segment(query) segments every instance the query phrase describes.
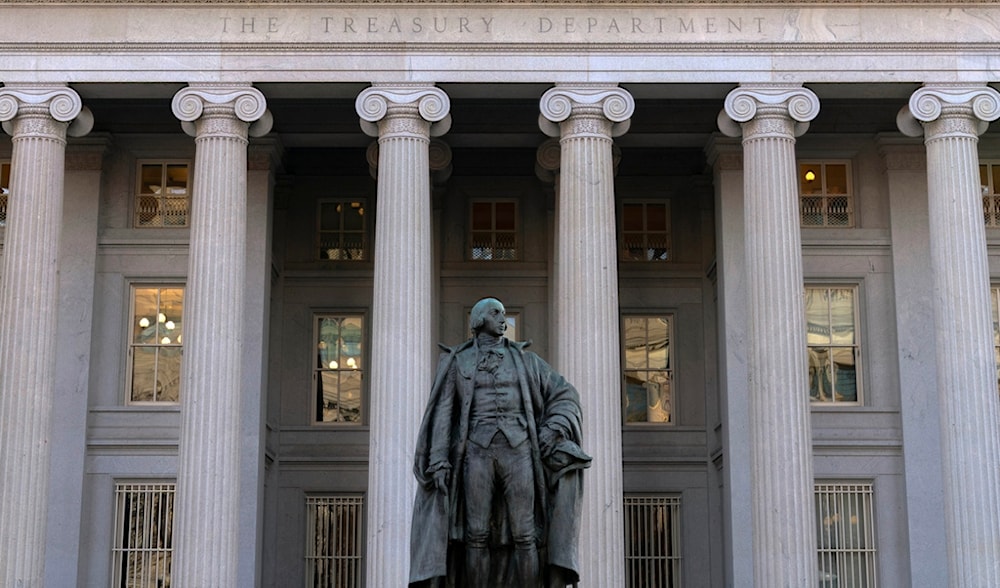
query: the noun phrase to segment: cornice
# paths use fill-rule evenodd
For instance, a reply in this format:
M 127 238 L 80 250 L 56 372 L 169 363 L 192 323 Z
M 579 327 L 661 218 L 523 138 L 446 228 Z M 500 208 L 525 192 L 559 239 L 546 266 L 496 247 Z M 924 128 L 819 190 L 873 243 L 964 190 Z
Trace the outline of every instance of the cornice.
M 822 6 L 857 6 L 861 7 L 880 6 L 995 6 L 994 2 L 968 2 L 960 0 L 801 0 L 701 0 L 694 1 L 674 0 L 659 0 L 655 2 L 637 2 L 633 0 L 478 0 L 472 1 L 450 0 L 369 0 L 362 2 L 355 0 L 293 0 L 262 2 L 255 0 L 0 0 L 0 5 L 46 5 L 57 6 L 102 5 L 114 6 L 131 5 L 180 6 L 307 6 L 311 5 L 342 6 L 396 5 L 401 6 L 467 6 L 520 5 L 524 6 L 539 5 L 562 6 L 620 6 L 641 7 L 678 6 L 691 7 L 706 6 L 799 7 Z
M 337 42 L 323 43 L 270 42 L 256 43 L 0 43 L 0 53 L 17 54 L 143 54 L 191 54 L 218 53 L 259 54 L 368 52 L 379 53 L 396 53 L 403 51 L 410 54 L 451 52 L 474 53 L 576 53 L 580 51 L 595 53 L 645 52 L 652 53 L 699 53 L 707 51 L 743 54 L 785 52 L 800 54 L 828 55 L 832 52 L 850 54 L 892 53 L 921 54 L 974 54 L 978 52 L 994 54 L 1000 50 L 1000 43 L 788 43 L 720 43 L 702 42 L 680 43 L 491 43 L 364 43 Z

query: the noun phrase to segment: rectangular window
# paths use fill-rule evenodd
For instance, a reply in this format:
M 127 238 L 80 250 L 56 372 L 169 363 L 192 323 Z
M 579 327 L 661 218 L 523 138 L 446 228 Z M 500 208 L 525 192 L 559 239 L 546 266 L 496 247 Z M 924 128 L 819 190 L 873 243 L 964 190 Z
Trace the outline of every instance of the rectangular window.
M 148 483 L 117 483 L 115 491 L 115 513 L 114 542 L 112 552 L 112 587 L 117 588 L 170 587 L 172 556 L 172 531 L 175 484 L 171 482 Z
M 626 588 L 679 588 L 681 584 L 681 565 L 680 514 L 681 500 L 679 496 L 627 495 L 624 500 Z
M 10 178 L 11 166 L 10 162 L 0 162 L 0 227 L 6 226 L 8 202 L 8 198 L 10 193 Z
M 849 162 L 801 161 L 799 165 L 801 227 L 853 227 L 855 222 L 852 183 Z
M 508 261 L 518 259 L 517 226 L 518 213 L 516 201 L 505 200 L 495 201 L 472 200 L 470 208 L 470 260 L 481 260 Z
M 363 532 L 364 510 L 364 498 L 360 495 L 306 497 L 307 522 L 306 553 L 306 586 L 310 588 L 361 588 L 364 568 L 363 557 L 364 536 Z
M 982 161 L 979 167 L 980 172 L 981 190 L 983 202 L 985 226 L 990 227 L 1000 227 L 1000 161 Z
M 188 214 L 190 198 L 189 185 L 189 163 L 185 161 L 159 162 L 139 162 L 134 220 L 134 227 L 188 227 Z
M 362 389 L 364 357 L 364 316 L 359 314 L 348 314 L 342 315 L 324 314 L 315 317 L 316 361 L 314 365 L 314 382 L 316 393 L 314 419 L 316 423 L 336 423 L 361 424 Z
M 1000 287 L 996 286 L 991 286 L 991 314 L 993 326 L 994 348 L 995 361 L 997 368 L 998 389 L 1000 389 Z
M 672 315 L 656 316 L 623 316 L 624 366 L 624 418 L 626 424 L 649 423 L 669 424 L 674 422 L 672 400 L 673 371 L 671 361 L 670 347 L 673 319 Z
M 358 261 L 368 258 L 366 231 L 366 201 L 362 199 L 326 199 L 319 202 L 318 253 L 320 260 L 341 260 Z
M 179 400 L 183 334 L 183 307 L 184 287 L 179 285 L 143 285 L 132 287 L 131 339 L 128 351 L 129 365 L 128 402 L 133 403 L 160 402 L 175 403 Z
M 805 293 L 810 398 L 813 403 L 857 403 L 861 402 L 859 380 L 859 363 L 860 357 L 857 327 L 857 288 L 852 286 L 808 286 Z
M 505 317 L 507 325 L 504 335 L 506 338 L 512 341 L 520 341 L 519 336 L 518 326 L 520 323 L 520 312 L 515 311 L 513 312 L 506 312 Z
M 620 223 L 621 244 L 620 259 L 627 261 L 672 261 L 671 240 L 671 219 L 669 201 L 645 201 L 625 200 L 621 206 Z
M 873 506 L 873 485 L 869 483 L 816 483 L 815 488 L 815 500 L 820 586 L 835 586 L 839 588 L 876 588 L 876 549 Z

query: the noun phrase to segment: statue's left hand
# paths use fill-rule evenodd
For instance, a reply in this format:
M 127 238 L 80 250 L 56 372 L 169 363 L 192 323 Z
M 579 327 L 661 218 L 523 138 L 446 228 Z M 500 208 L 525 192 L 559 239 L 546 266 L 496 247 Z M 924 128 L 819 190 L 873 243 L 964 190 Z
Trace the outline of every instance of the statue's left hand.
M 542 455 L 545 456 L 549 454 L 554 446 L 563 437 L 561 431 L 548 426 L 543 426 L 539 431 L 539 447 Z
M 439 469 L 433 473 L 433 478 L 434 484 L 437 490 L 444 494 L 448 494 L 448 477 L 449 471 L 446 469 Z

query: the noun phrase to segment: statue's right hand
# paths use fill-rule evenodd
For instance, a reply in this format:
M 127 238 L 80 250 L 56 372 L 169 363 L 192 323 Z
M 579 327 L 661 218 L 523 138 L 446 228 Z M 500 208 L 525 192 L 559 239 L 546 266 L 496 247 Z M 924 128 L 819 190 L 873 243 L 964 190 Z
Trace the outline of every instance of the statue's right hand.
M 448 494 L 448 477 L 449 471 L 446 469 L 439 469 L 433 473 L 433 478 L 434 484 L 437 490 L 445 494 Z

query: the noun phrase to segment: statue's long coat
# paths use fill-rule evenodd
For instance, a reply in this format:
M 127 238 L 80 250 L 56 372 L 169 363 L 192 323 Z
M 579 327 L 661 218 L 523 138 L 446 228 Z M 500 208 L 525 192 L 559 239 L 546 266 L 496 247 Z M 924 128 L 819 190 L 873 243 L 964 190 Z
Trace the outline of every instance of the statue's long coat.
M 443 353 L 417 440 L 414 469 L 418 484 L 412 521 L 410 583 L 420 583 L 435 578 L 449 576 L 449 563 L 461 565 L 464 558 L 462 547 L 464 539 L 462 466 L 469 430 L 469 417 L 476 369 L 477 349 L 472 339 Z M 523 350 L 526 344 L 504 340 L 517 370 L 531 445 L 536 483 L 535 519 L 543 564 L 557 567 L 567 583 L 578 580 L 577 544 L 582 493 L 582 469 L 589 467 L 590 459 L 581 451 L 581 411 L 578 392 L 570 384 L 535 353 Z M 555 471 L 545 466 L 539 449 L 538 432 L 549 421 L 570 433 L 564 446 L 572 447 L 569 464 Z M 437 436 L 448 435 L 450 467 L 449 492 L 447 497 L 435 489 L 432 476 L 427 473 L 430 462 L 429 455 Z M 449 404 L 452 413 L 448 430 L 435 431 L 435 417 L 440 410 L 447 410 Z

